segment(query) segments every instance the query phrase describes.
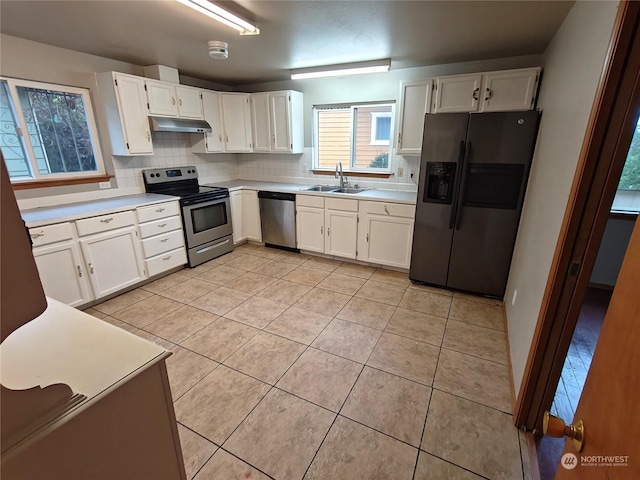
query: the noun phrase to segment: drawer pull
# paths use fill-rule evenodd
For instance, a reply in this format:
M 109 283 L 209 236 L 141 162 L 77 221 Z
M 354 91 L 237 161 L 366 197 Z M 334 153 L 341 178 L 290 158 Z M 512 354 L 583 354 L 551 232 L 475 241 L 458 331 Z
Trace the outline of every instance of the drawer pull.
M 164 238 L 159 240 L 161 241 L 159 242 L 164 243 L 166 242 L 170 239 L 168 238 Z
M 40 237 L 46 236 L 44 231 L 40 231 L 40 232 L 30 234 L 31 238 L 34 240 Z
M 384 209 L 385 213 L 388 215 L 390 214 L 388 210 L 386 205 L 385 204 Z
M 90 263 L 88 264 L 90 272 L 92 275 L 94 272 L 94 267 L 92 263 Z
M 172 258 L 171 254 L 170 256 L 162 257 L 163 262 L 164 261 L 167 261 L 171 259 Z
M 159 208 L 155 210 L 155 212 L 160 213 L 164 211 L 166 209 L 164 208 Z
M 107 224 L 111 222 L 112 220 L 113 222 L 113 217 L 108 217 L 110 218 L 102 219 L 100 221 L 101 223 L 105 223 Z
M 167 223 L 164 223 L 156 225 L 159 227 L 157 228 L 163 228 L 167 226 Z

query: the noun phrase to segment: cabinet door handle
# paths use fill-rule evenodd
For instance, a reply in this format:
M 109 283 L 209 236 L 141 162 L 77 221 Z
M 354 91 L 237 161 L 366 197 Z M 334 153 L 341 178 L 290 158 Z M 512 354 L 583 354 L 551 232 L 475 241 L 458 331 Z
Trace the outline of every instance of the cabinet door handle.
M 369 235 L 367 232 L 366 237 L 366 242 L 369 242 Z
M 104 219 L 100 219 L 100 222 L 103 223 L 107 224 L 111 222 L 112 220 L 113 222 L 113 217 L 111 217 Z
M 159 208 L 155 210 L 155 212 L 160 213 L 164 211 L 166 209 L 164 208 Z
M 182 106 L 183 102 L 182 104 L 182 100 L 183 99 L 179 98 L 179 105 Z
M 159 227 L 157 228 L 163 228 L 167 226 L 167 223 L 164 223 L 156 225 Z
M 477 101 L 479 98 L 478 96 L 480 88 L 475 88 L 472 95 L 473 100 Z
M 172 96 L 171 101 L 172 105 L 175 105 L 176 103 L 174 96 L 173 98 Z
M 81 266 L 78 265 L 77 268 L 79 277 L 82 277 L 83 276 L 83 272 L 82 271 Z
M 401 144 L 402 134 L 400 131 L 398 134 L 398 139 L 397 141 L 399 147 Z
M 225 134 L 226 139 L 226 143 L 229 143 L 229 135 L 227 134 Z
M 390 214 L 388 210 L 386 204 L 384 207 L 384 210 L 387 215 L 391 215 Z
M 31 233 L 30 235 L 33 240 L 34 240 L 40 237 L 45 236 L 45 232 L 43 231 L 42 231 L 35 233 Z
M 164 243 L 166 242 L 170 239 L 168 238 L 164 238 L 159 240 L 161 241 L 159 242 Z
M 223 135 L 219 134 L 219 142 L 222 143 L 223 139 L 222 141 L 222 136 Z
M 150 132 L 147 131 L 146 133 L 147 139 L 150 143 L 151 140 L 151 137 Z
M 90 272 L 92 275 L 94 272 L 94 267 L 92 263 L 90 263 L 88 264 Z
M 493 94 L 493 92 L 490 88 L 486 88 L 486 92 L 485 101 L 487 101 L 492 98 Z
M 324 226 L 321 226 L 320 231 L 322 236 L 324 233 Z
M 272 139 L 274 146 L 276 142 L 276 139 L 275 134 L 272 134 Z
M 163 257 L 162 258 L 163 261 L 167 261 L 171 259 L 172 256 L 170 254 L 169 256 Z
M 327 227 L 327 235 L 330 236 L 330 227 Z

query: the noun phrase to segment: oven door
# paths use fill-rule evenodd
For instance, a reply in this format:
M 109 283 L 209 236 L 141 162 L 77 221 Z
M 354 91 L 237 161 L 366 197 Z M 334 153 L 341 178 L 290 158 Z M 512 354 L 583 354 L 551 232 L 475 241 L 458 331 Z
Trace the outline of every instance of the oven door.
M 189 248 L 204 244 L 232 234 L 232 226 L 230 212 L 230 202 L 228 197 L 224 198 L 211 200 L 206 200 L 200 203 L 193 203 L 189 205 L 183 206 L 183 219 L 187 244 Z

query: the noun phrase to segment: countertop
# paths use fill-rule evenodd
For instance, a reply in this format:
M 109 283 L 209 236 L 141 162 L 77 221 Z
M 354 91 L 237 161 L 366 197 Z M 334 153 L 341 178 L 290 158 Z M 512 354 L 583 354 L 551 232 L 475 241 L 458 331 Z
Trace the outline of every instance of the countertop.
M 235 180 L 209 184 L 208 185 L 228 188 L 231 191 L 242 189 L 263 190 L 286 193 L 291 193 L 313 195 L 327 197 L 336 197 L 360 200 L 384 201 L 396 203 L 416 204 L 417 192 L 413 191 L 404 191 L 380 189 L 375 189 L 367 190 L 358 194 L 342 194 L 322 192 L 312 192 L 304 190 L 313 186 L 312 184 L 305 185 L 299 184 L 279 183 L 245 180 Z
M 167 195 L 153 194 L 141 194 L 110 198 L 55 206 L 49 207 L 45 207 L 21 211 L 21 216 L 29 228 L 37 227 L 55 223 L 71 221 L 89 216 L 94 216 L 128 210 L 138 207 L 175 200 L 179 200 L 179 197 Z

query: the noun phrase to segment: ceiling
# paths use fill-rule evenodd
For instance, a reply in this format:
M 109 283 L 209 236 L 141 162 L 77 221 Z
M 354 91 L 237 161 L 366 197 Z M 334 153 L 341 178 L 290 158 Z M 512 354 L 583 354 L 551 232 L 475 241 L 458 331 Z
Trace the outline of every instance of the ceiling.
M 178 68 L 181 74 L 229 85 L 236 85 L 288 79 L 289 69 L 390 58 L 392 69 L 542 53 L 572 6 L 574 1 L 327 1 L 321 0 L 297 1 L 243 0 L 217 3 L 257 24 L 262 32 L 257 36 L 241 36 L 233 30 L 206 17 L 174 0 L 148 0 L 30 1 L 1 0 L 0 5 L 0 31 L 5 34 L 141 65 L 160 64 Z M 209 39 L 229 42 L 229 60 L 211 60 L 206 50 Z

